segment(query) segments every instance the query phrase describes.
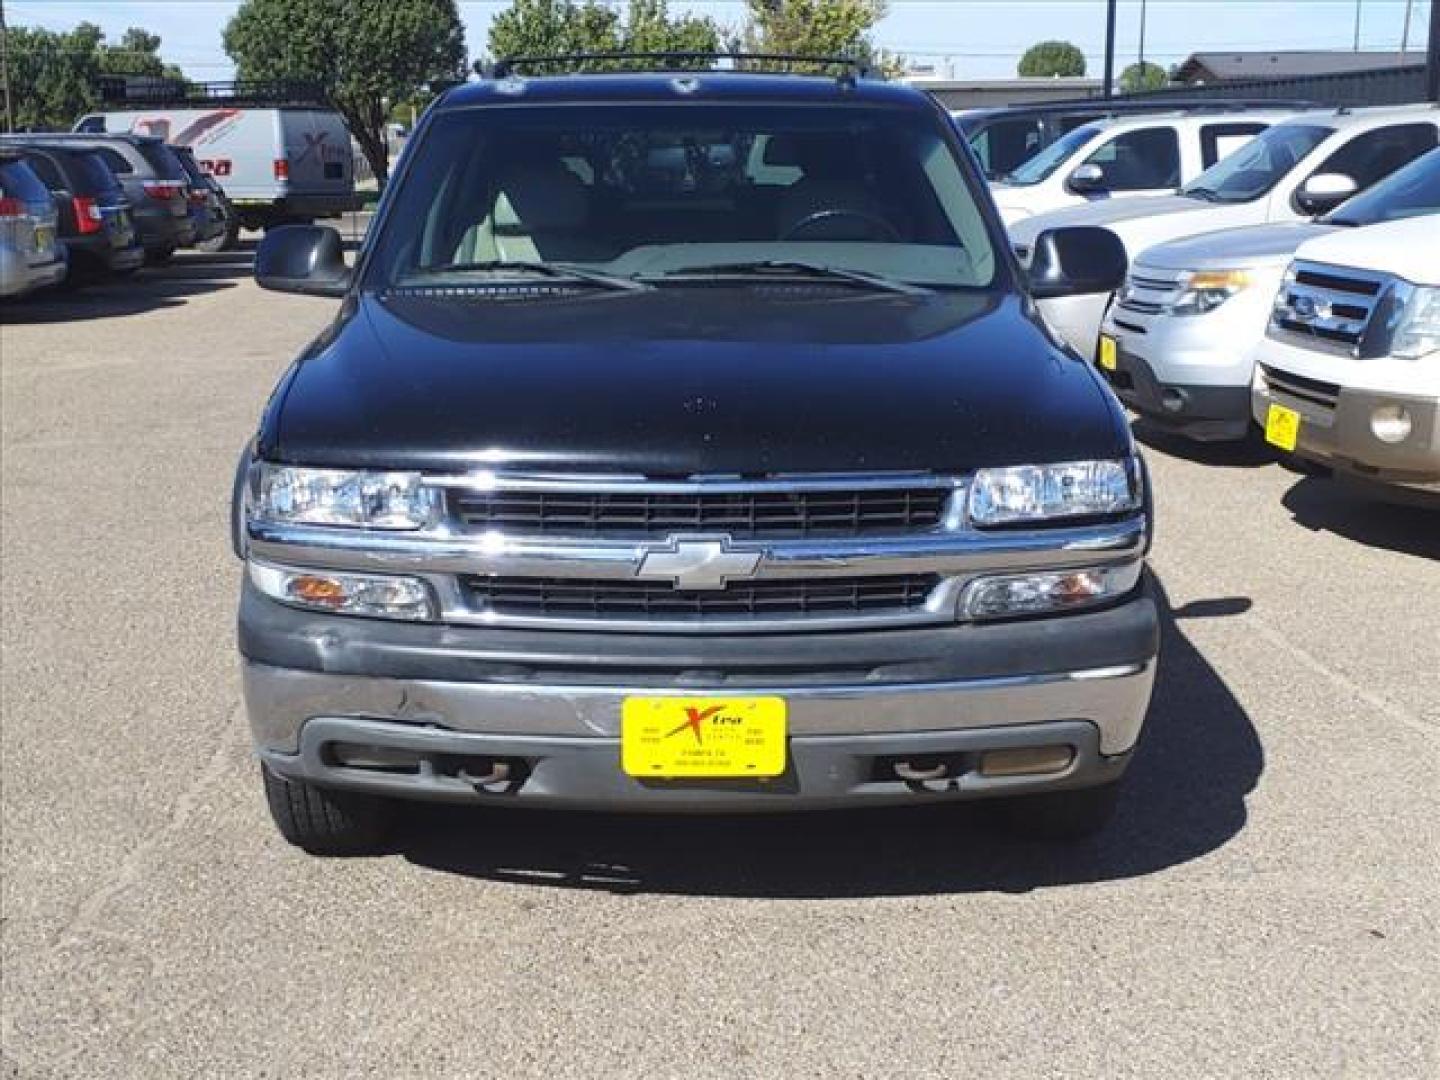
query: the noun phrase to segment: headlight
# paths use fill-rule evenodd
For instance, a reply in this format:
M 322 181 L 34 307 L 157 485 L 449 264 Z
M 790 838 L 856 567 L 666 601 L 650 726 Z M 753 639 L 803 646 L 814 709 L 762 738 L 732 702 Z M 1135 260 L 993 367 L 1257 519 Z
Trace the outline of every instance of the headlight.
M 1210 271 L 1193 271 L 1182 274 L 1178 282 L 1179 295 L 1165 307 L 1165 313 L 1176 315 L 1196 315 L 1208 313 L 1247 287 L 1251 282 L 1250 274 L 1242 270 L 1214 270 Z
M 1414 287 L 1396 319 L 1389 351 L 1391 355 L 1404 358 L 1417 358 L 1440 350 L 1440 288 L 1428 287 Z
M 251 514 L 258 519 L 277 523 L 353 527 L 390 530 L 417 530 L 437 521 L 441 504 L 439 491 L 422 485 L 419 473 L 397 472 L 370 472 L 278 466 L 261 463 L 253 477 Z
M 968 496 L 968 515 L 973 525 L 988 526 L 1073 517 L 1120 513 L 1136 509 L 1141 503 L 1139 471 L 1135 459 L 1072 462 L 1061 464 L 982 469 L 976 473 Z
M 1093 606 L 1126 595 L 1136 587 L 1141 571 L 1141 563 L 1137 561 L 1120 566 L 988 577 L 975 580 L 965 590 L 960 605 L 960 617 L 971 619 L 998 618 L 1073 610 Z
M 290 605 L 317 611 L 410 620 L 432 619 L 434 613 L 429 588 L 421 579 L 403 576 L 366 574 L 315 569 L 283 568 L 251 562 L 249 568 L 250 579 L 260 592 L 271 598 Z

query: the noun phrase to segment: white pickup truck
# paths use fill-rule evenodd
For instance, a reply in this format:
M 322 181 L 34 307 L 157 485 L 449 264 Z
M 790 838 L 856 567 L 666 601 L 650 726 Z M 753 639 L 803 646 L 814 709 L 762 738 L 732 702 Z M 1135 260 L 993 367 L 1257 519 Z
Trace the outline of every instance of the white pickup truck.
M 1008 224 L 1008 231 L 1022 261 L 1028 261 L 1036 237 L 1047 229 L 1070 226 L 1104 226 L 1120 238 L 1130 258 L 1156 244 L 1227 228 L 1305 219 L 1329 211 L 1357 192 L 1367 188 L 1440 143 L 1440 108 L 1432 104 L 1298 114 L 1294 119 L 1273 126 L 1185 186 L 1179 195 L 1111 199 L 1038 215 Z M 1111 298 L 1106 294 L 1041 302 L 1040 309 L 1051 329 L 1085 357 L 1095 357 L 1101 320 Z
M 1254 415 L 1272 445 L 1330 466 L 1336 479 L 1362 483 L 1380 497 L 1440 508 L 1440 258 L 1440 214 L 1329 234 L 1301 245 L 1281 287 L 1267 334 L 1257 348 L 1252 397 Z

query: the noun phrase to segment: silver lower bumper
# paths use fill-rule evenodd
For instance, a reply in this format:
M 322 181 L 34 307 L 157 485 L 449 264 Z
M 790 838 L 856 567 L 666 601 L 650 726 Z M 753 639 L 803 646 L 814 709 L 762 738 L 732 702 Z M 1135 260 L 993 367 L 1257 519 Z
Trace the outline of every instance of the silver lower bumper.
M 1154 661 L 1096 670 L 936 683 L 724 689 L 727 695 L 777 695 L 787 700 L 791 763 L 786 775 L 768 783 L 645 784 L 625 776 L 618 765 L 621 704 L 628 694 L 687 693 L 686 686 L 608 687 L 436 682 L 349 676 L 285 669 L 247 661 L 244 670 L 246 702 L 261 756 L 273 770 L 294 778 L 406 797 L 470 800 L 508 795 L 523 803 L 666 809 L 779 809 L 781 804 L 829 805 L 913 799 L 916 793 L 968 797 L 1093 784 L 1118 776 L 1140 733 L 1154 678 Z M 342 766 L 327 748 L 339 742 L 435 755 L 507 759 L 523 782 L 485 788 L 433 767 L 405 774 Z M 1066 770 L 1042 776 L 991 778 L 979 775 L 978 756 L 986 750 L 1070 745 L 1075 756 Z M 886 759 L 953 758 L 947 778 L 920 789 L 883 772 Z

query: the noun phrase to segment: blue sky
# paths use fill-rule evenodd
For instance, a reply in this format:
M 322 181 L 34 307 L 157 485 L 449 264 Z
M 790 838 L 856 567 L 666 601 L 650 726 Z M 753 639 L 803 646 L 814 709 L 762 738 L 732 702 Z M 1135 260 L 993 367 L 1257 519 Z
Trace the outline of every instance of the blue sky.
M 1071 39 L 1087 53 L 1092 75 L 1103 65 L 1104 0 L 890 0 L 890 13 L 875 33 L 878 44 L 921 61 L 950 63 L 961 77 L 1001 77 L 1013 74 L 1018 55 L 1040 38 Z M 1354 39 L 1356 0 L 1148 0 L 1146 56 L 1167 66 L 1195 51 L 1237 49 L 1349 49 Z M 140 25 L 162 36 L 162 54 L 197 80 L 229 78 L 233 72 L 221 44 L 221 30 L 238 5 L 236 0 L 4 0 L 10 23 L 65 29 L 82 20 L 93 21 L 115 38 L 128 26 Z M 1404 15 L 1405 0 L 1361 0 L 1361 48 L 1398 49 Z M 509 0 L 460 0 L 471 56 L 482 54 L 489 21 Z M 1120 0 L 1117 37 L 1120 67 L 1137 58 L 1141 0 Z M 672 9 L 698 11 L 735 26 L 743 20 L 743 0 L 672 0 Z M 1410 47 L 1424 48 L 1431 0 L 1414 0 Z

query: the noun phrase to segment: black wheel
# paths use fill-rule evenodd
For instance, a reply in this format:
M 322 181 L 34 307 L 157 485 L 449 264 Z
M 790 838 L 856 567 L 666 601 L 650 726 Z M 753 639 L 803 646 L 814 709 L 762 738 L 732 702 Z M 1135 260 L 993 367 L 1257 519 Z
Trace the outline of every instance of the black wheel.
M 1114 781 L 1100 786 L 1020 796 L 997 801 L 994 808 L 1004 826 L 1010 831 L 1034 839 L 1056 841 L 1073 841 L 1092 836 L 1102 831 L 1112 819 L 1120 790 L 1120 781 Z
M 262 765 L 261 769 L 268 806 L 276 826 L 287 841 L 313 855 L 324 856 L 370 854 L 380 852 L 389 829 L 393 809 L 388 801 L 375 796 L 321 787 L 279 776 Z
M 157 265 L 164 265 L 170 262 L 173 258 L 175 250 L 172 246 L 167 248 L 151 249 L 147 249 L 145 253 L 145 264 L 154 266 Z
M 205 253 L 217 253 L 232 250 L 238 241 L 239 225 L 232 222 L 222 233 L 214 237 L 200 241 L 195 245 L 196 249 Z

